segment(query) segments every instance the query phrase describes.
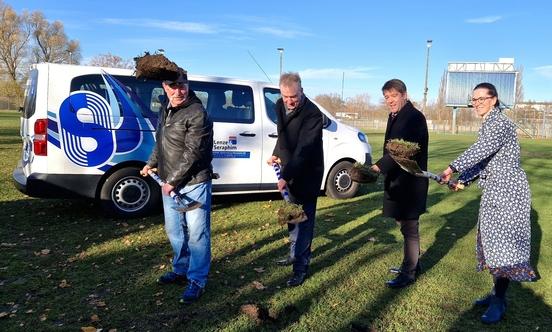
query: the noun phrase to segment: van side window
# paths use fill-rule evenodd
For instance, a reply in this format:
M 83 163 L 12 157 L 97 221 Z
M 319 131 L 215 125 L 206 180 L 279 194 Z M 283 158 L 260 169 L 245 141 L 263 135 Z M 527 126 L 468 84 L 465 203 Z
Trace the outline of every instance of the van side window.
M 255 118 L 254 115 L 253 92 L 251 86 L 246 86 L 213 82 L 208 82 L 190 81 L 190 89 L 193 90 L 201 101 L 213 122 L 248 123 L 253 123 Z
M 281 97 L 280 90 L 271 88 L 266 88 L 263 90 L 265 107 L 267 114 L 271 121 L 277 124 L 277 117 L 275 109 L 276 104 L 277 100 Z
M 28 79 L 26 88 L 25 92 L 25 96 L 22 116 L 27 119 L 34 115 L 36 106 L 36 94 L 37 86 L 38 70 L 32 70 Z
M 125 76 L 111 75 L 128 89 L 127 94 L 131 94 L 140 100 L 139 105 L 143 116 L 147 117 L 156 116 L 160 110 L 164 99 L 165 94 L 160 81 L 148 80 L 139 80 L 131 76 Z M 72 79 L 70 89 L 71 92 L 82 90 L 92 91 L 98 94 L 104 98 L 109 102 L 109 92 L 102 76 L 98 74 L 90 74 L 76 77 Z M 119 100 L 116 101 L 120 104 Z

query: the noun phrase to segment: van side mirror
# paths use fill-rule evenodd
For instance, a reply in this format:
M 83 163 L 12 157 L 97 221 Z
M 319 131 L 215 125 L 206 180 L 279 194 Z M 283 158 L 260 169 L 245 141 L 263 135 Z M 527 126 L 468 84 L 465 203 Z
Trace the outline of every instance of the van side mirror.
M 325 129 L 329 127 L 332 123 L 331 119 L 324 114 L 322 114 L 323 118 L 323 128 Z
M 21 105 L 18 109 L 19 112 L 23 113 L 24 111 L 24 107 L 22 106 Z

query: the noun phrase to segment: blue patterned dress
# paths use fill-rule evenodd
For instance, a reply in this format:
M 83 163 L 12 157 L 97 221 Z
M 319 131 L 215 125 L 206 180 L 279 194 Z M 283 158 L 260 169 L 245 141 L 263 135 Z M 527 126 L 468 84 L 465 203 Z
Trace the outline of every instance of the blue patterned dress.
M 452 168 L 461 173 L 460 180 L 463 176 L 470 179 L 479 178 L 479 185 L 482 189 L 482 193 L 480 205 L 476 246 L 476 251 L 478 262 L 478 271 L 488 268 L 495 277 L 502 277 L 519 281 L 530 281 L 536 279 L 536 275 L 529 262 L 530 254 L 530 238 L 531 228 L 530 224 L 531 196 L 526 174 L 520 165 L 520 147 L 517 139 L 515 125 L 497 108 L 491 110 L 483 122 L 476 142 L 451 163 Z

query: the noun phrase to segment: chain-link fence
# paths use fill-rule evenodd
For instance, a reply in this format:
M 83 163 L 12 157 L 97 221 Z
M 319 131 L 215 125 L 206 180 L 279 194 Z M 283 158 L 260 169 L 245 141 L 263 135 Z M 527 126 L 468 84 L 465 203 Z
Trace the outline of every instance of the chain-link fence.
M 534 138 L 552 138 L 552 104 L 539 107 L 523 108 L 512 110 L 504 110 L 505 114 L 515 123 L 518 128 L 518 135 Z M 447 116 L 446 120 L 438 120 L 427 117 L 428 130 L 433 132 L 448 133 L 475 133 L 479 130 L 482 120 L 473 114 L 472 109 L 459 109 L 456 118 L 456 126 L 453 126 L 452 116 Z M 342 122 L 366 130 L 378 130 L 385 131 L 387 122 L 387 118 L 382 118 L 381 116 L 377 118 L 373 117 L 354 119 L 345 118 L 339 119 Z
M 0 110 L 15 110 L 19 109 L 20 106 L 22 106 L 17 97 L 1 97 L 0 95 Z

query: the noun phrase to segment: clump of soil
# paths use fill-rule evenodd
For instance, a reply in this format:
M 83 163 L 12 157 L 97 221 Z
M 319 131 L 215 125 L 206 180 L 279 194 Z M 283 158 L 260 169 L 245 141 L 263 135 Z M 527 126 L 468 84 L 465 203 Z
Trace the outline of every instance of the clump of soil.
M 136 65 L 136 77 L 139 78 L 165 81 L 176 81 L 180 75 L 186 76 L 187 72 L 171 61 L 162 54 L 149 54 L 147 51 L 144 55 L 134 58 Z
M 349 173 L 351 180 L 360 183 L 372 183 L 376 181 L 380 173 L 371 170 L 370 166 L 357 162 L 353 166 L 349 171 Z
M 386 148 L 392 156 L 396 157 L 409 159 L 415 155 L 419 152 L 420 148 L 419 144 L 414 142 L 406 141 L 402 139 L 390 139 L 386 144 Z
M 306 220 L 307 218 L 301 205 L 295 204 L 293 203 L 283 202 L 282 206 L 277 210 L 278 220 L 279 224 L 282 225 L 289 223 L 295 224 Z
M 240 307 L 240 312 L 244 314 L 257 323 L 258 325 L 267 320 L 270 320 L 271 318 L 269 315 L 269 311 L 265 308 L 259 305 L 255 304 L 245 304 Z

